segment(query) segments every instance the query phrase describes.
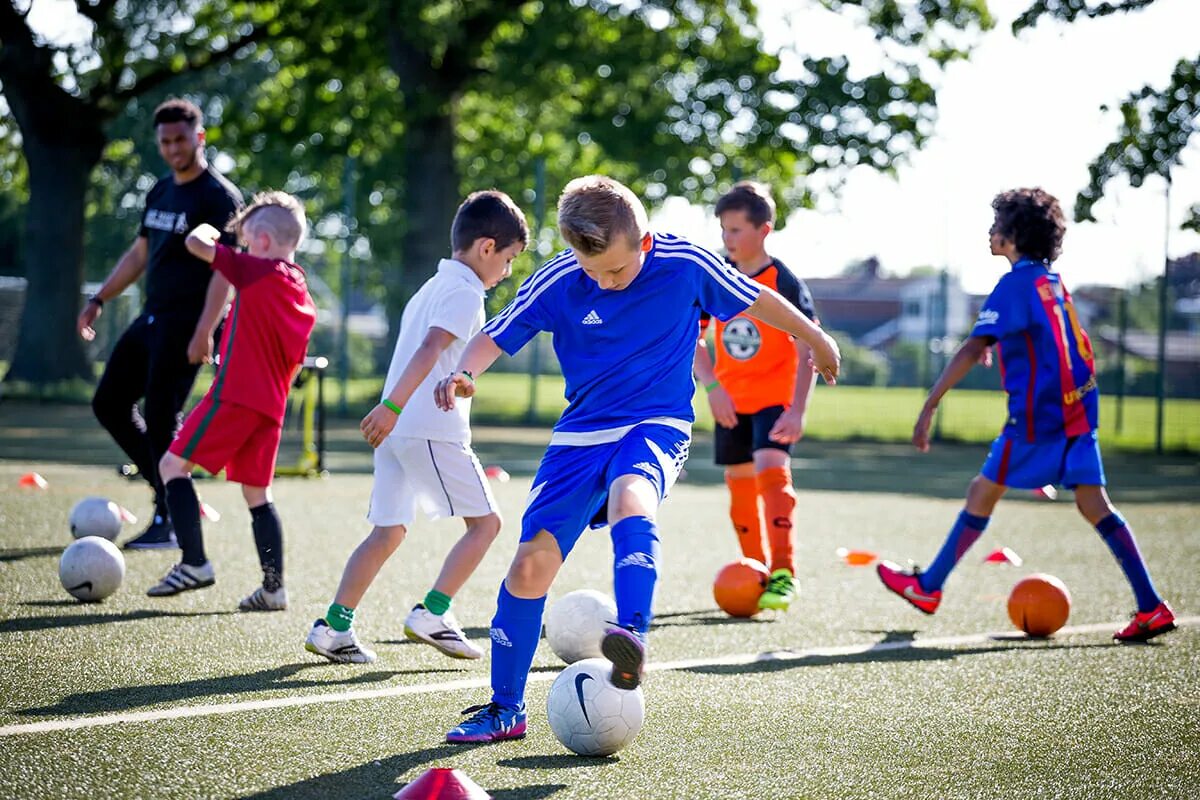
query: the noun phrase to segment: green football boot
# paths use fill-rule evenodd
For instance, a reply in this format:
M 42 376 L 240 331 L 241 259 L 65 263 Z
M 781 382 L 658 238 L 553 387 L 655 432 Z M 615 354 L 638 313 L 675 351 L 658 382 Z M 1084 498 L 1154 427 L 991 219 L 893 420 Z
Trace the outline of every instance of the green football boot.
M 792 571 L 786 568 L 782 568 L 773 571 L 768 581 L 766 589 L 760 597 L 758 603 L 760 609 L 767 609 L 781 611 L 787 611 L 792 601 L 796 598 L 797 590 Z

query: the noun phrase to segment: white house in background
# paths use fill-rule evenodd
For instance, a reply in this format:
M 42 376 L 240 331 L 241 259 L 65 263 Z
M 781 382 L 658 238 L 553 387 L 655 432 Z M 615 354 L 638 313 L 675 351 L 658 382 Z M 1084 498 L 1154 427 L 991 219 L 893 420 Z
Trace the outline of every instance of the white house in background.
M 879 260 L 871 258 L 851 270 L 850 274 L 834 278 L 818 278 L 806 279 L 824 328 L 848 333 L 857 344 L 877 350 L 886 349 L 897 342 L 920 343 L 938 339 L 934 347 L 954 346 L 970 329 L 973 323 L 971 299 L 954 275 L 937 275 L 901 277 L 881 277 Z

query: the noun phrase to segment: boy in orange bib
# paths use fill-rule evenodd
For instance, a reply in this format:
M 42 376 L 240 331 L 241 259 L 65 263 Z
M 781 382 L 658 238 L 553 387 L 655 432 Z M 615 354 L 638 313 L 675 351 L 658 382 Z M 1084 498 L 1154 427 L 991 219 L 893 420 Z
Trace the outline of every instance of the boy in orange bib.
M 816 376 L 809 363 L 809 347 L 802 341 L 761 323 L 743 313 L 726 322 L 714 321 L 715 368 L 704 337 L 711 320 L 702 314 L 693 372 L 707 390 L 709 404 L 715 420 L 715 461 L 725 467 L 725 478 L 731 494 L 730 515 L 743 555 L 770 565 L 771 579 L 759 602 L 762 608 L 785 611 L 795 597 L 794 516 L 796 497 L 791 478 L 790 447 L 803 436 L 806 411 Z M 717 201 L 716 211 L 729 261 L 748 278 L 774 289 L 810 319 L 816 320 L 812 298 L 805 284 L 780 261 L 766 253 L 765 240 L 775 221 L 775 205 L 766 186 L 747 181 L 738 183 Z

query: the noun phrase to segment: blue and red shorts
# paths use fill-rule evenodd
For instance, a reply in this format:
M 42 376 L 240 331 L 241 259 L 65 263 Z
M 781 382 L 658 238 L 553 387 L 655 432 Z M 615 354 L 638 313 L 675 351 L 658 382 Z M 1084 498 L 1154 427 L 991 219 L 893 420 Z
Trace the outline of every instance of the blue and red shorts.
M 1106 482 L 1097 434 L 1095 430 L 1086 434 L 1044 442 L 1027 442 L 1003 435 L 995 439 L 981 472 L 989 480 L 1011 488 L 1036 489 L 1048 485 L 1061 485 L 1069 489 L 1082 485 L 1105 486 Z
M 236 403 L 215 401 L 207 394 L 199 405 L 191 412 L 169 449 L 171 453 L 196 464 L 215 475 L 225 469 L 228 480 L 250 486 L 261 487 L 269 486 L 272 479 L 281 436 L 281 423 L 264 414 Z

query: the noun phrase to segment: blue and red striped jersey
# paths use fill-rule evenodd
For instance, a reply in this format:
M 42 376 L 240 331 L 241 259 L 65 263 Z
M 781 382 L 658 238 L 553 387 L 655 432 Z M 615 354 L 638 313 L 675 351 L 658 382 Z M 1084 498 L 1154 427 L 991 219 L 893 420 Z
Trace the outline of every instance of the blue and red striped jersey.
M 1028 441 L 1044 441 L 1081 435 L 1098 428 L 1098 397 L 1093 349 L 1061 278 L 1045 263 L 1026 258 L 1015 263 L 985 301 L 971 335 L 996 339 L 1004 389 L 1008 395 L 1008 418 L 1003 433 Z

